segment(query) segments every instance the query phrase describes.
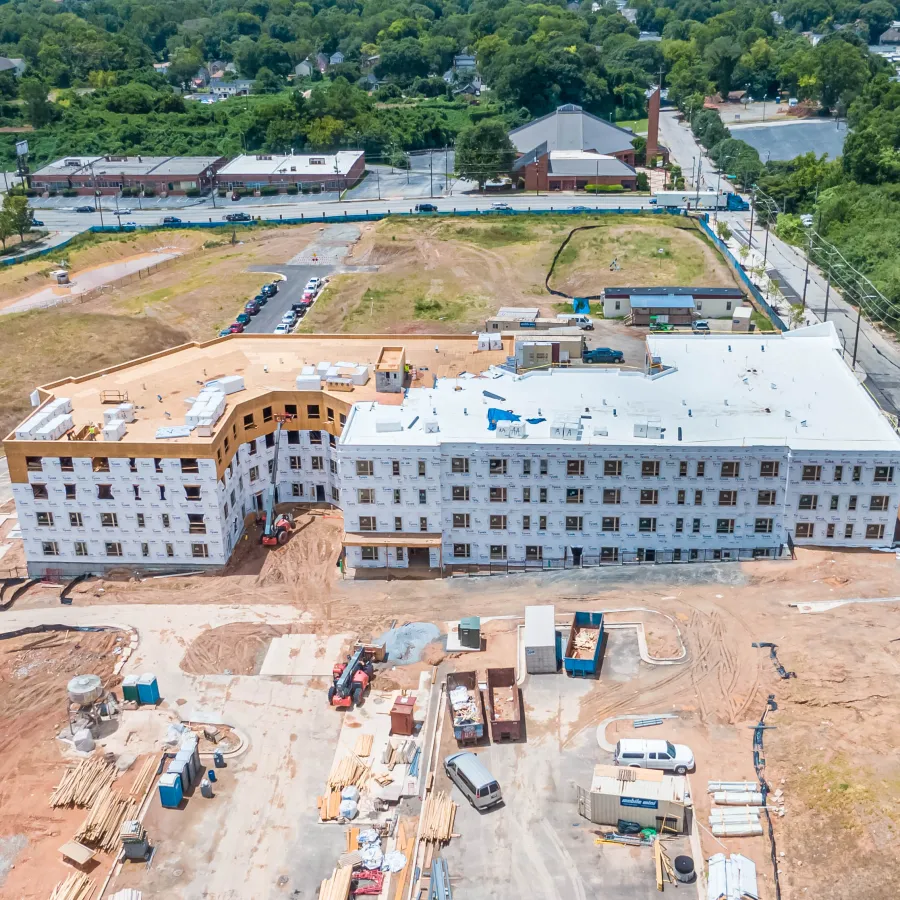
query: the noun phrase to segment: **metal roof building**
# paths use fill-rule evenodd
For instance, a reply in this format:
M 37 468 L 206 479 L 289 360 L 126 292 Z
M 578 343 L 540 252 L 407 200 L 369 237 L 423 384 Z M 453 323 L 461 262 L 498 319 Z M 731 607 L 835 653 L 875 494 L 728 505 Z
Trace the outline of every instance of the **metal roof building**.
M 631 131 L 618 127 L 583 110 L 580 106 L 569 104 L 558 107 L 554 112 L 512 130 L 508 135 L 519 154 L 526 154 L 543 144 L 546 151 L 579 151 L 592 150 L 601 154 L 633 153 L 632 142 L 635 136 Z
M 744 295 L 738 287 L 664 287 L 607 287 L 603 293 L 604 316 L 608 318 L 626 318 L 626 324 L 649 325 L 652 317 L 667 317 L 661 320 L 673 324 L 689 325 L 695 319 L 730 317 L 732 312 L 743 304 Z

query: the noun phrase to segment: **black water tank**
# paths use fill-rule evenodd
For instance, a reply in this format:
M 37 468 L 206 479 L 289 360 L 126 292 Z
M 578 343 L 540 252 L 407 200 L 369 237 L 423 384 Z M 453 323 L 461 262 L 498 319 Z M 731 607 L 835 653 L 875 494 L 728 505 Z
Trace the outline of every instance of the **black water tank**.
M 691 857 L 683 856 L 676 856 L 673 863 L 675 874 L 677 880 L 684 883 L 690 883 L 694 881 L 696 877 L 694 863 Z

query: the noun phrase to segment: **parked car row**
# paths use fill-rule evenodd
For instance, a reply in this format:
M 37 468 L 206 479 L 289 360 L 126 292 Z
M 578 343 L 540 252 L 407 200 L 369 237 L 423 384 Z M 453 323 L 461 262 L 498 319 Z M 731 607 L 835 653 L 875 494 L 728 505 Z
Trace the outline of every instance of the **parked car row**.
M 264 284 L 256 296 L 245 304 L 243 311 L 237 315 L 233 323 L 219 332 L 220 337 L 243 332 L 254 316 L 258 315 L 261 310 L 278 291 L 278 282 Z
M 318 295 L 325 283 L 324 279 L 315 277 L 308 280 L 306 284 L 300 301 L 292 304 L 290 309 L 284 314 L 281 321 L 274 330 L 275 334 L 285 335 L 290 334 L 298 323 L 306 314 Z

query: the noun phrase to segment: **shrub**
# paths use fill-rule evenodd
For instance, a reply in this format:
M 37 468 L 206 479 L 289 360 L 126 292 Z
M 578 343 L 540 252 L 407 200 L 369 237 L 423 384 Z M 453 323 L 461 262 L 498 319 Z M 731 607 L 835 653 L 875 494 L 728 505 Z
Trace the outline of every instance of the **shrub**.
M 273 196 L 278 194 L 279 190 L 277 186 L 273 186 L 265 186 L 260 189 L 260 196 Z
M 638 172 L 636 178 L 636 190 L 641 191 L 648 191 L 650 187 L 648 177 L 645 172 Z
M 585 192 L 590 193 L 619 193 L 624 192 L 625 188 L 621 185 L 609 184 L 589 184 L 585 186 Z
M 290 184 L 287 188 L 287 193 L 292 195 L 296 195 L 300 192 L 297 184 Z
M 201 197 L 201 192 L 198 188 L 194 188 L 186 190 L 185 195 L 188 197 Z
M 63 197 L 74 197 L 78 196 L 77 191 L 73 189 L 65 189 L 61 192 Z
M 155 192 L 154 190 L 149 188 L 145 188 L 143 194 L 144 197 L 153 197 L 155 196 Z

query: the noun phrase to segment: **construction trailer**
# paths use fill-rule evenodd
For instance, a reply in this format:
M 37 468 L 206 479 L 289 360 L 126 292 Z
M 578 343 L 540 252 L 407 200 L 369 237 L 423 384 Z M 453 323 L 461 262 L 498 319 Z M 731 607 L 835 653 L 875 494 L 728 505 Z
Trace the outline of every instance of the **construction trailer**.
M 620 820 L 638 823 L 642 827 L 673 834 L 686 832 L 691 828 L 692 804 L 685 776 L 668 775 L 663 771 L 596 765 L 590 790 L 576 785 L 578 813 L 594 823 L 615 827 Z

